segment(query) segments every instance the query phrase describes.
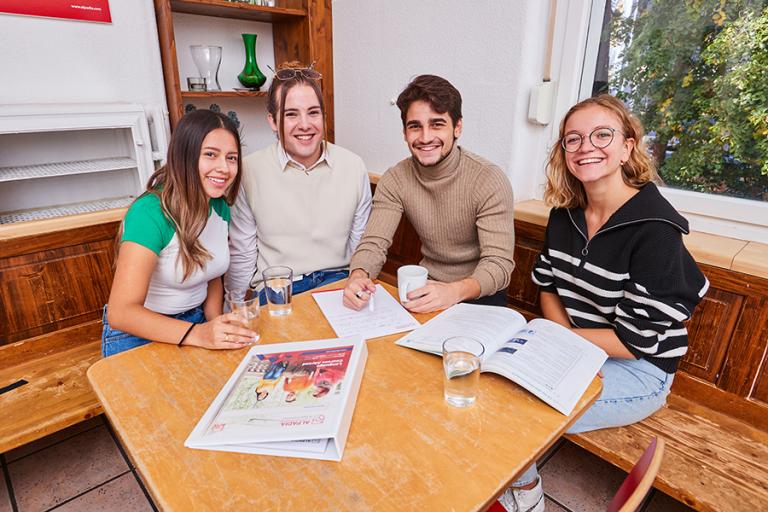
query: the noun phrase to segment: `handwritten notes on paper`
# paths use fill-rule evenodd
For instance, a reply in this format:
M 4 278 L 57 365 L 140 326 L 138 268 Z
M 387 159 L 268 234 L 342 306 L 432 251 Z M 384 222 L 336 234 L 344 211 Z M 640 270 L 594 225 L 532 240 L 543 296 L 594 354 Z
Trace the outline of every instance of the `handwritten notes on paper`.
M 338 290 L 313 292 L 312 295 L 338 337 L 361 336 L 366 339 L 370 339 L 411 330 L 420 326 L 419 322 L 404 308 L 380 285 L 376 285 L 376 292 L 374 297 L 375 305 L 374 312 L 365 307 L 361 312 L 346 308 L 342 302 L 343 290 Z

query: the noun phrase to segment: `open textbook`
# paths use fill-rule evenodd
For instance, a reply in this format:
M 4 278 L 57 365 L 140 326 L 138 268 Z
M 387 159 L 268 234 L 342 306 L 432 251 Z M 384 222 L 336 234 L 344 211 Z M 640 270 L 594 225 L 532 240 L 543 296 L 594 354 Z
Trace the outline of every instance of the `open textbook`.
M 192 448 L 328 460 L 341 460 L 367 356 L 365 341 L 357 337 L 253 346 L 205 413 L 185 442 L 185 446 Z
M 482 342 L 485 348 L 481 363 L 481 371 L 497 373 L 520 385 L 563 414 L 569 415 L 578 401 L 607 358 L 607 354 L 600 348 L 562 326 L 545 319 L 535 319 L 527 323 L 522 315 L 510 308 L 466 304 L 462 303 L 451 307 L 396 342 L 399 345 L 439 355 L 442 355 L 442 342 L 450 336 L 470 336 Z

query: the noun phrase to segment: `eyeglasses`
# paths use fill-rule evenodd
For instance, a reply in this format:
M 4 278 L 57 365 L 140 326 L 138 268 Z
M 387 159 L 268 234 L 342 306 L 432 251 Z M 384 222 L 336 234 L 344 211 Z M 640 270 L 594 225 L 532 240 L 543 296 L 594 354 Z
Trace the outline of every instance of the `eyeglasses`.
M 268 66 L 270 70 L 272 70 L 276 78 L 281 81 L 291 80 L 299 76 L 311 80 L 319 80 L 323 77 L 321 73 L 311 68 L 285 68 L 276 71 L 269 66 Z
M 598 149 L 602 149 L 610 145 L 614 139 L 615 129 L 608 127 L 601 127 L 594 130 L 590 133 L 588 137 L 592 145 Z M 561 140 L 561 146 L 566 152 L 573 153 L 579 151 L 583 144 L 584 138 L 581 134 L 575 133 L 571 133 L 564 136 Z M 622 135 L 625 134 L 618 132 Z

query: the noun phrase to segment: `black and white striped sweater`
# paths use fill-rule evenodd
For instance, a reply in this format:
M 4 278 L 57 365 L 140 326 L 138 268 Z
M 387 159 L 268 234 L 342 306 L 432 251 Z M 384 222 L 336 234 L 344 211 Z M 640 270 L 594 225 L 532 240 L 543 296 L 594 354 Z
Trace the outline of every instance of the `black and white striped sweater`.
M 546 233 L 546 242 L 532 273 L 533 281 L 541 286 L 541 291 L 558 294 L 574 328 L 613 328 L 621 341 L 636 358 L 644 358 L 667 373 L 674 373 L 688 346 L 687 330 L 683 324 L 710 286 L 682 242 L 682 233 L 688 234 L 688 223 L 661 195 L 655 185 L 647 184 L 621 207 L 592 238 L 588 239 L 584 212 L 581 208 L 551 210 Z

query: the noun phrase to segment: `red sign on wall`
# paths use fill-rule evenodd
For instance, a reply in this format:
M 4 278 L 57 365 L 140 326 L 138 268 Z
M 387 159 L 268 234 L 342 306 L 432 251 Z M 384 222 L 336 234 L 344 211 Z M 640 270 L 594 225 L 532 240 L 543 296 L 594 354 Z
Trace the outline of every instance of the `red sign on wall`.
M 0 13 L 4 13 L 36 16 L 80 20 L 84 21 L 111 23 L 111 18 L 108 0 L 0 0 Z

